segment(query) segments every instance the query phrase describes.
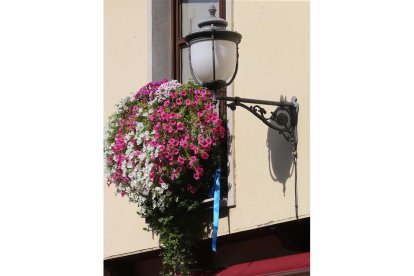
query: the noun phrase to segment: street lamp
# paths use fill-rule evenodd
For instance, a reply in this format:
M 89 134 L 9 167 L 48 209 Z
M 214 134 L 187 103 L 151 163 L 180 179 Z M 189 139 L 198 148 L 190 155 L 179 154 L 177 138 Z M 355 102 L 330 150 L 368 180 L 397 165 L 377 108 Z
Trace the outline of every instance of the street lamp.
M 188 34 L 184 39 L 189 47 L 189 54 L 190 70 L 194 80 L 214 92 L 215 101 L 226 101 L 226 105 L 234 111 L 238 105 L 249 111 L 269 127 L 277 131 L 284 136 L 284 138 L 290 142 L 293 156 L 296 160 L 298 139 L 297 130 L 297 123 L 299 108 L 296 97 L 292 97 L 290 102 L 286 100 L 286 97 L 281 96 L 279 102 L 275 101 L 271 101 L 236 97 L 218 96 L 218 91 L 223 89 L 232 83 L 237 73 L 238 67 L 238 45 L 241 40 L 241 34 L 232 31 L 226 30 L 227 20 L 215 17 L 216 9 L 213 4 L 209 10 L 210 14 L 209 18 L 198 23 L 200 30 L 196 32 Z M 266 105 L 277 106 L 270 116 L 266 117 L 266 110 L 259 105 Z M 245 103 L 255 104 L 248 106 Z
M 227 106 L 234 111 L 237 106 L 243 107 L 254 115 L 269 127 L 277 131 L 284 136 L 285 139 L 290 142 L 294 162 L 295 176 L 295 204 L 296 218 L 299 219 L 298 214 L 297 187 L 297 147 L 298 141 L 297 126 L 299 107 L 296 97 L 292 97 L 290 102 L 286 100 L 286 97 L 281 96 L 279 102 L 275 101 L 271 101 L 236 97 L 218 96 L 218 91 L 223 89 L 232 83 L 237 73 L 238 67 L 238 45 L 241 40 L 241 34 L 231 31 L 225 29 L 228 24 L 224 19 L 215 17 L 216 9 L 213 4 L 209 10 L 210 14 L 209 18 L 200 22 L 198 25 L 200 29 L 198 32 L 190 33 L 184 38 L 189 48 L 189 54 L 190 70 L 194 80 L 199 84 L 213 91 L 214 97 L 214 102 L 221 101 L 225 101 Z M 259 105 L 265 105 L 276 106 L 275 111 L 271 112 L 270 116 L 266 117 L 266 110 Z M 248 106 L 245 103 L 254 105 Z

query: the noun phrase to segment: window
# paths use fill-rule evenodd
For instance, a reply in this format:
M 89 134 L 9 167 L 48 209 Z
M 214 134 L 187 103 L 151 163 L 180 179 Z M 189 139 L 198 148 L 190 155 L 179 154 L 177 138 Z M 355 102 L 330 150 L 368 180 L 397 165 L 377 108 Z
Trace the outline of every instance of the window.
M 198 30 L 198 23 L 202 20 L 208 18 L 208 9 L 213 5 L 215 5 L 218 12 L 219 12 L 218 16 L 225 19 L 225 0 L 173 0 L 171 12 L 172 21 L 171 28 L 172 40 L 171 38 L 172 43 L 171 47 L 172 51 L 171 67 L 172 77 L 182 82 L 192 79 L 189 67 L 188 50 L 184 38 L 187 34 Z
M 192 79 L 189 63 L 189 49 L 186 44 L 184 38 L 188 34 L 198 30 L 198 23 L 209 16 L 209 8 L 214 4 L 217 10 L 215 15 L 226 20 L 226 0 L 165 0 L 163 1 L 150 1 L 151 13 L 151 47 L 152 53 L 150 57 L 149 63 L 152 68 L 150 70 L 150 79 L 155 81 L 164 78 L 170 78 L 185 82 Z M 228 169 L 233 163 L 228 156 L 229 149 L 227 144 L 223 145 L 224 158 L 227 162 L 228 166 L 223 166 L 222 171 L 222 195 L 227 196 L 227 206 L 234 206 L 234 191 L 231 182 L 234 182 L 232 177 L 228 177 L 229 173 Z M 229 129 L 227 122 L 227 106 L 223 103 L 219 103 L 218 108 L 219 114 L 224 123 L 224 128 Z M 219 91 L 219 94 L 225 95 L 227 91 Z M 170 58 L 166 64 L 166 56 L 170 55 Z M 166 20 L 169 16 L 170 20 Z M 170 32 L 170 36 L 166 35 Z

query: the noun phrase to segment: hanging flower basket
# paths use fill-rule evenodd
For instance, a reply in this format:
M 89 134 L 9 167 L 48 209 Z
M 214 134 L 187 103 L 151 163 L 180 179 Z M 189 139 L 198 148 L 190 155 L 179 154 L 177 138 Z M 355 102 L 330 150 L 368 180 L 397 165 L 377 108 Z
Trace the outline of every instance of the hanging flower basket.
M 215 170 L 221 166 L 221 144 L 225 135 L 225 131 L 212 103 L 213 97 L 211 91 L 193 83 L 182 84 L 174 80 L 170 81 L 164 80 L 158 82 L 149 83 L 120 102 L 115 113 L 110 116 L 106 132 L 104 150 L 108 185 L 114 184 L 117 194 L 128 197 L 130 201 L 138 204 L 140 215 L 145 218 L 149 229 L 160 235 L 160 245 L 164 248 L 163 253 L 164 272 L 188 274 L 188 266 L 195 262 L 190 251 L 193 243 L 206 225 L 195 210 L 200 208 L 212 184 Z

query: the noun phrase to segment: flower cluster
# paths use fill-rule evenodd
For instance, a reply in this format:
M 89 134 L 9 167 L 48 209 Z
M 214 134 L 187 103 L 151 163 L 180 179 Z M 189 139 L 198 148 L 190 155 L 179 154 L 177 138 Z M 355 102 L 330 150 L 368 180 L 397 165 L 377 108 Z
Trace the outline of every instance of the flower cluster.
M 150 203 L 150 208 L 163 211 L 166 203 L 170 200 L 178 186 L 190 194 L 195 194 L 201 186 L 211 179 L 212 171 L 207 168 L 214 153 L 214 149 L 224 137 L 225 133 L 222 123 L 214 109 L 211 91 L 193 83 L 181 84 L 175 80 L 169 81 L 163 81 L 149 83 L 136 92 L 123 99 L 117 107 L 117 111 L 110 117 L 106 131 L 104 152 L 109 184 L 114 184 L 117 192 L 135 202 L 142 208 Z M 143 210 L 148 213 L 152 210 Z

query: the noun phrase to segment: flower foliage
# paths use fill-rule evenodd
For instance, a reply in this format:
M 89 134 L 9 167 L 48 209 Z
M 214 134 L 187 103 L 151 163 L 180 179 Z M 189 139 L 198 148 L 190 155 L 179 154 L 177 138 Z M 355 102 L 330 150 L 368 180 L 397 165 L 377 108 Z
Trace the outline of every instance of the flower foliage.
M 109 119 L 106 132 L 104 152 L 108 177 L 108 185 L 114 184 L 117 194 L 128 197 L 131 202 L 136 202 L 139 207 L 139 214 L 145 218 L 151 230 L 160 235 L 160 242 L 164 249 L 164 264 L 172 271 L 185 272 L 187 266 L 193 262 L 191 254 L 191 243 L 195 238 L 194 230 L 189 225 L 191 216 L 188 211 L 199 208 L 202 199 L 206 197 L 214 172 L 220 165 L 219 144 L 226 134 L 222 123 L 214 109 L 211 91 L 193 83 L 181 84 L 175 80 L 149 83 L 120 102 L 117 106 L 117 110 Z

